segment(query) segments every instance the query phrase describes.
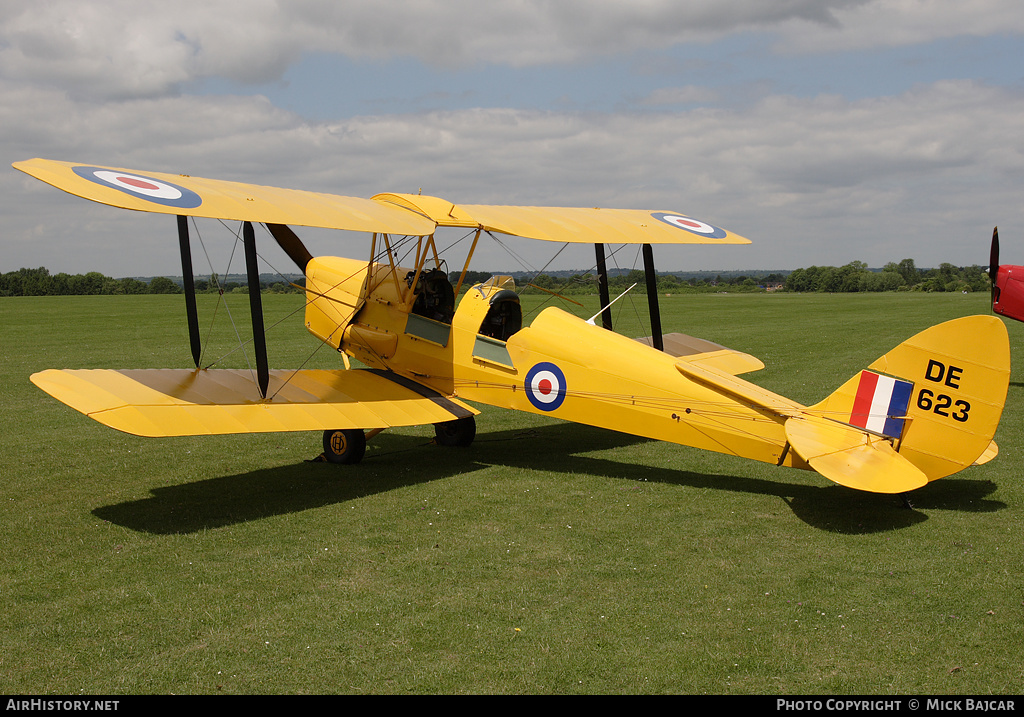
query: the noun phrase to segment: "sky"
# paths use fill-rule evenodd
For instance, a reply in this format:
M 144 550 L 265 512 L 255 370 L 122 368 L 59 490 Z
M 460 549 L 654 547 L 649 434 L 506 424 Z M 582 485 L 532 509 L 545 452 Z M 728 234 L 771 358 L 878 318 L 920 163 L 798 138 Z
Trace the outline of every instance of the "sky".
M 98 271 L 112 277 L 181 275 L 174 218 L 104 207 L 66 194 L 9 167 L 32 157 L 231 180 L 363 197 L 382 192 L 420 192 L 467 204 L 594 206 L 677 211 L 750 238 L 750 245 L 656 247 L 659 270 L 770 270 L 863 262 L 874 268 L 910 257 L 920 266 L 987 264 L 992 227 L 999 225 L 1004 263 L 1024 263 L 1024 19 L 1018 0 L 497 0 L 223 0 L 0 0 L 0 180 L 0 272 L 44 266 L 53 273 Z M 474 270 L 589 269 L 593 251 L 525 240 L 488 242 L 475 255 Z M 315 254 L 365 257 L 367 237 L 298 230 Z M 211 272 L 242 271 L 231 249 L 235 228 L 209 227 Z M 261 252 L 272 270 L 292 270 L 287 261 L 261 238 Z M 617 251 L 613 264 L 627 268 L 640 265 L 634 249 Z

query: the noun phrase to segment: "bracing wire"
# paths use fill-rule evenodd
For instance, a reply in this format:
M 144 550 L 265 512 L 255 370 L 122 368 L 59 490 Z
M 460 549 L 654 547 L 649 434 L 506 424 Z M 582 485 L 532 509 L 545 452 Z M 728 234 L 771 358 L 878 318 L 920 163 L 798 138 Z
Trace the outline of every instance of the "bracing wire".
M 545 271 L 568 246 L 566 242 L 547 262 L 541 269 L 537 269 L 511 249 L 508 245 L 497 238 L 491 232 L 487 232 L 499 247 L 503 249 L 510 257 L 518 263 L 521 269 L 532 274 L 531 279 L 519 289 L 520 294 Z M 541 302 L 530 310 L 529 315 L 536 314 L 556 298 L 559 298 L 557 294 L 550 294 Z M 617 248 L 613 248 L 607 255 L 607 259 L 614 260 L 618 253 L 628 245 L 621 245 Z M 583 273 L 591 273 L 597 271 L 596 263 L 585 269 Z M 572 278 L 562 283 L 563 287 L 572 283 Z M 637 312 L 637 319 L 642 323 L 642 319 Z M 637 264 L 635 258 L 633 266 Z M 637 256 L 639 258 L 639 249 Z
M 207 369 L 219 363 L 238 350 L 242 352 L 251 375 L 254 371 L 248 355 L 244 348 L 244 343 L 229 307 L 224 297 L 224 290 L 220 276 L 214 267 L 205 243 L 197 225 L 193 222 L 194 227 L 208 264 L 212 277 L 216 279 L 218 294 L 218 299 L 207 335 L 207 346 L 212 333 L 219 307 L 223 304 L 238 343 L 238 347 L 214 360 L 206 366 Z M 235 236 L 224 276 L 229 275 L 235 251 L 238 245 L 238 233 L 228 227 L 222 220 L 217 220 Z
M 625 298 L 629 305 L 633 310 L 634 316 L 640 326 L 644 326 L 644 320 L 633 296 L 630 295 Z M 642 249 L 638 246 L 633 262 L 633 268 L 635 269 L 640 260 Z M 616 256 L 616 252 L 612 252 L 609 258 L 614 260 Z M 621 312 L 626 310 L 624 307 L 620 307 L 620 312 L 619 317 L 621 317 Z M 622 268 L 616 263 L 614 268 L 621 270 Z M 623 249 L 627 245 L 623 245 Z

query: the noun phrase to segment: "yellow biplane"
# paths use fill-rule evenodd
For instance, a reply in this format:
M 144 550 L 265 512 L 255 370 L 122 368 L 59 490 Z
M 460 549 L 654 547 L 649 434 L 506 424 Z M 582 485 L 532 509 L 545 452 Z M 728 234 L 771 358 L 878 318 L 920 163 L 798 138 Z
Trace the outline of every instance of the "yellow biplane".
M 434 238 L 438 227 L 462 227 L 475 244 L 484 233 L 595 246 L 599 277 L 606 277 L 604 244 L 641 244 L 648 282 L 654 281 L 651 244 L 749 244 L 740 236 L 673 211 L 456 205 L 432 196 L 384 194 L 362 199 L 165 174 L 33 159 L 13 166 L 71 194 L 116 207 L 177 216 L 188 320 L 195 368 L 156 370 L 45 370 L 31 380 L 50 395 L 107 426 L 144 437 L 291 431 L 323 431 L 324 457 L 339 464 L 360 461 L 367 437 L 390 427 L 434 424 L 439 445 L 469 445 L 475 436 L 474 403 L 515 409 L 794 468 L 810 469 L 843 486 L 880 493 L 903 493 L 996 456 L 995 434 L 1007 394 L 1011 362 L 1006 327 L 994 316 L 972 316 L 943 323 L 917 334 L 871 364 L 818 404 L 807 407 L 738 378 L 764 365 L 755 357 L 680 333 L 662 336 L 655 287 L 648 289 L 653 335 L 639 341 L 612 332 L 607 283 L 599 280 L 603 312 L 588 321 L 551 306 L 525 325 L 514 281 L 500 276 L 462 289 L 473 248 L 457 282 L 445 272 Z M 241 222 L 250 291 L 256 371 L 199 368 L 199 346 L 188 216 Z M 307 330 L 343 355 L 339 370 L 272 370 L 268 367 L 253 224 L 263 224 L 305 276 Z M 362 231 L 370 235 L 369 259 L 311 256 L 292 226 Z M 415 243 L 410 266 L 398 266 L 394 249 L 399 241 Z M 367 368 L 351 368 L 350 356 Z

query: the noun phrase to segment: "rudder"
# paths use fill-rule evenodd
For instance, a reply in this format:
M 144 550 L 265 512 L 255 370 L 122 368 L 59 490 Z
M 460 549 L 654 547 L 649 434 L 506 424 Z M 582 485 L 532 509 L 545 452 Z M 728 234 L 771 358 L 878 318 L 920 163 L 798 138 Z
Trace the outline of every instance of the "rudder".
M 865 431 L 892 439 L 895 450 L 916 467 L 931 481 L 953 474 L 983 458 L 989 450 L 1004 407 L 1010 378 L 1010 348 L 1006 326 L 996 317 L 979 315 L 956 319 L 931 327 L 907 340 L 871 364 L 866 371 L 852 378 L 822 402 L 809 408 L 809 413 L 860 428 Z

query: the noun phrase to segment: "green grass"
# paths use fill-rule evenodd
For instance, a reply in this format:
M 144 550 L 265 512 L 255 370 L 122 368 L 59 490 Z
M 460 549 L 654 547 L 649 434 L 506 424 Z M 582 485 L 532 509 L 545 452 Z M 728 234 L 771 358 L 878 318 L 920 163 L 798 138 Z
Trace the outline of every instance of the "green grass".
M 48 367 L 186 367 L 189 359 L 181 296 L 0 299 L 2 490 L 0 494 L 0 693 L 123 694 L 158 693 L 410 693 L 1015 694 L 1024 689 L 1021 515 L 1022 383 L 1014 373 L 996 461 L 921 488 L 908 511 L 894 497 L 863 494 L 833 485 L 819 476 L 485 407 L 472 448 L 451 451 L 430 445 L 430 427 L 390 431 L 371 441 L 365 461 L 354 468 L 307 462 L 319 452 L 319 435 L 298 434 L 145 440 L 112 431 L 55 402 L 28 382 L 29 373 Z M 903 293 L 882 295 L 690 295 L 663 299 L 663 326 L 749 351 L 768 365 L 749 379 L 802 402 L 815 402 L 886 350 L 934 322 L 988 310 L 986 295 Z M 266 296 L 271 342 L 271 364 L 288 368 L 305 362 L 317 343 L 304 332 L 296 296 Z M 625 334 L 642 333 L 625 300 L 615 320 Z M 338 357 L 320 350 L 307 366 L 334 366 Z M 1024 325 L 1008 325 L 1017 362 Z M 248 323 L 243 296 L 234 308 L 236 322 Z M 213 309 L 203 305 L 200 323 L 207 325 Z M 597 312 L 593 298 L 581 315 Z

